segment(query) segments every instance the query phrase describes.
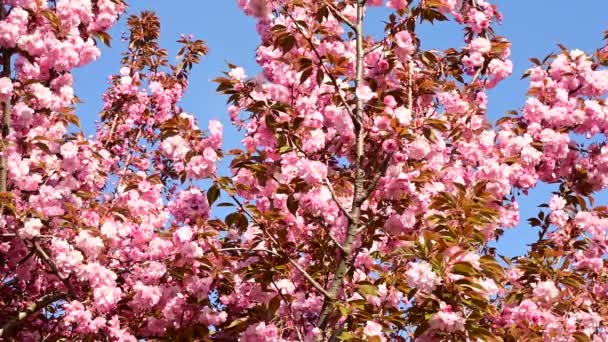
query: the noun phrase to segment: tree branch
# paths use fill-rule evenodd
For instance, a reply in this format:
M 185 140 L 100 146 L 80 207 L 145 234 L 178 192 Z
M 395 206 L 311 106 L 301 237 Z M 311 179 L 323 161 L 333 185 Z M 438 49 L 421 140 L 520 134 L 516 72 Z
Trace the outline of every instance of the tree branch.
M 61 276 L 61 273 L 58 268 L 48 255 L 42 246 L 36 241 L 33 242 L 34 245 L 35 253 L 51 268 L 53 272 L 63 283 L 69 291 L 71 297 L 75 297 L 75 290 L 72 284 L 68 279 Z
M 2 143 L 5 146 L 1 146 L 4 152 L 6 150 L 7 138 L 10 132 L 11 126 L 11 117 L 12 107 L 11 98 L 9 97 L 3 104 L 2 119 L 1 123 Z M 6 155 L 3 151 L 0 161 L 0 192 L 6 192 L 8 189 L 8 160 Z M 1 76 L 11 79 L 11 61 L 12 53 L 7 49 L 2 50 L 2 61 L 3 67 Z M 4 17 L 4 7 L 1 8 L 2 14 L 0 17 Z
M 128 154 L 128 155 L 124 165 L 120 172 L 119 177 L 120 177 L 117 184 L 116 188 L 116 192 L 118 192 L 120 187 L 121 187 L 123 181 L 123 177 L 124 177 L 129 166 L 131 162 L 133 152 L 130 148 Z M 142 133 L 143 127 L 139 126 L 134 142 L 135 146 L 137 146 L 137 145 Z
M 266 249 L 254 249 L 238 247 L 230 247 L 228 248 L 223 248 L 216 251 L 221 252 L 239 251 L 246 252 L 262 252 L 270 254 L 277 257 L 281 257 L 281 255 L 273 251 Z
M 380 167 L 380 172 L 377 172 L 366 189 L 363 197 L 367 199 L 372 194 L 376 187 L 378 182 L 385 174 L 391 160 L 394 154 L 394 152 L 390 152 L 385 158 L 382 163 Z
M 25 310 L 20 312 L 14 317 L 5 323 L 0 329 L 0 337 L 6 338 L 15 331 L 18 327 L 24 323 L 29 316 L 52 303 L 64 298 L 64 294 L 50 294 L 43 297 L 36 302 L 29 305 Z
M 329 300 L 331 301 L 335 300 L 334 296 L 330 293 L 324 289 L 324 287 L 317 282 L 314 278 L 295 261 L 291 259 L 288 259 L 291 264 L 302 273 L 303 276 L 320 292 Z
M 288 300 L 287 299 L 283 294 L 275 282 L 272 278 L 271 281 L 277 292 L 283 301 L 288 304 L 288 306 L 290 317 L 294 323 L 293 327 L 296 332 L 298 336 L 298 341 L 300 342 L 304 342 L 304 339 L 300 330 L 295 324 L 296 320 L 294 315 L 293 313 L 292 302 Z
M 323 69 L 325 73 L 330 79 L 340 100 L 344 106 L 352 120 L 355 121 L 355 115 L 352 111 L 345 98 L 341 93 L 341 89 L 339 85 L 335 76 L 331 72 L 327 66 L 323 63 L 323 59 L 316 47 L 312 41 L 303 31 L 291 14 L 289 14 L 288 9 L 284 8 L 285 11 L 296 27 L 298 31 L 307 42 L 312 50 L 319 61 L 318 63 L 318 67 Z M 355 125 L 359 124 L 359 122 L 354 122 Z
M 325 0 L 323 0 L 323 3 L 331 9 L 333 15 L 341 21 L 343 22 L 350 28 L 354 31 L 357 29 L 355 25 L 348 19 L 343 15 L 340 13 L 339 9 L 334 6 L 333 4 L 329 3 Z
M 339 262 L 329 289 L 327 292 L 334 299 L 343 287 L 343 282 L 348 270 L 348 266 L 352 257 L 353 247 L 357 234 L 361 212 L 361 205 L 364 201 L 363 186 L 365 179 L 365 173 L 362 167 L 362 163 L 364 156 L 364 150 L 365 132 L 363 128 L 363 109 L 364 105 L 363 100 L 355 94 L 356 101 L 354 129 L 356 138 L 355 163 L 355 174 L 353 198 L 350 215 L 352 219 L 348 226 L 345 242 L 342 244 L 343 248 L 343 254 Z M 357 0 L 356 46 L 356 64 L 355 89 L 358 89 L 363 83 L 363 67 L 364 57 L 363 34 L 363 21 L 365 0 Z M 326 301 L 317 321 L 317 325 L 323 332 L 329 323 L 329 318 L 333 310 L 333 302 Z
M 341 251 L 341 252 L 345 254 L 346 252 L 346 251 L 342 245 L 335 236 L 332 235 L 334 234 L 331 234 L 330 230 L 326 228 L 327 229 L 325 229 L 328 235 L 332 241 Z
M 350 214 L 343 206 L 339 201 L 336 194 L 332 184 L 331 185 L 331 181 L 327 178 L 325 178 L 325 184 L 330 192 L 333 200 L 336 204 L 344 216 L 348 218 L 349 222 L 353 220 Z
M 328 299 L 333 300 L 333 297 L 329 295 L 329 293 L 304 269 L 295 261 L 288 257 L 285 258 L 320 292 Z M 226 248 L 218 250 L 219 252 L 230 251 L 256 252 L 267 253 L 274 256 L 279 257 L 283 257 L 279 253 L 266 249 L 252 249 L 244 248 L 235 247 L 231 248 Z
M 335 298 L 329 294 L 324 288 L 324 287 L 314 280 L 311 275 L 296 262 L 290 258 L 286 256 L 289 261 L 307 280 L 329 300 L 333 300 Z M 264 228 L 262 224 L 258 221 L 246 210 L 241 202 L 234 195 L 230 195 L 237 204 L 245 213 L 251 220 L 257 224 L 270 239 L 275 245 L 280 245 L 272 235 Z M 265 249 L 243 249 L 242 250 L 256 251 L 260 251 L 268 253 L 276 256 L 281 257 L 281 255 L 275 252 Z M 235 248 L 231 250 L 240 250 L 239 248 Z

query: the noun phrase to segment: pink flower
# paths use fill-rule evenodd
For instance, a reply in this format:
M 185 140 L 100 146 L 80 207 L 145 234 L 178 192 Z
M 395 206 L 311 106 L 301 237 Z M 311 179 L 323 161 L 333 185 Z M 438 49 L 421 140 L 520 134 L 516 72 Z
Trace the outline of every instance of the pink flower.
M 299 163 L 300 167 L 299 175 L 303 178 L 306 183 L 312 184 L 320 182 L 327 177 L 327 168 L 324 163 L 317 161 L 303 160 Z
M 112 287 L 116 285 L 117 274 L 112 271 L 106 267 L 102 265 L 97 262 L 89 262 L 89 263 L 81 265 L 78 269 L 77 273 L 79 278 L 83 281 L 88 281 L 92 287 L 98 287 L 102 285 L 110 286 Z
M 72 142 L 67 142 L 61 146 L 60 151 L 63 157 L 67 159 L 76 157 L 76 156 L 78 152 L 78 146 Z
M 215 161 L 217 157 L 217 155 L 213 149 L 207 148 L 202 156 L 200 155 L 195 156 L 190 159 L 186 166 L 186 171 L 189 178 L 196 179 L 201 179 L 209 177 L 214 175 L 216 171 Z
M 407 5 L 407 0 L 389 0 L 387 3 L 387 7 L 389 8 L 393 8 L 397 10 L 406 9 L 408 4 Z
M 105 324 L 105 320 L 101 318 L 101 322 L 93 319 L 93 314 L 88 310 L 84 306 L 81 302 L 76 301 L 72 301 L 63 305 L 63 310 L 65 310 L 65 315 L 63 319 L 64 325 L 69 326 L 73 325 L 76 327 L 76 331 L 80 332 L 89 333 L 94 333 Z
M 187 242 L 191 240 L 193 236 L 193 232 L 191 228 L 188 226 L 184 226 L 179 228 L 174 232 L 174 240 L 178 243 L 182 243 Z
M 409 230 L 413 228 L 415 224 L 416 220 L 414 213 L 406 209 L 403 214 L 393 214 L 389 217 L 385 223 L 384 227 L 388 233 L 393 234 L 400 234 Z
M 468 11 L 468 23 L 475 34 L 476 33 L 480 33 L 484 30 L 488 28 L 490 24 L 490 20 L 485 13 L 473 8 Z
M 453 311 L 450 305 L 446 305 L 443 301 L 440 304 L 440 311 L 433 316 L 429 322 L 430 328 L 443 331 L 450 332 L 464 331 L 464 324 L 465 320 L 461 313 Z
M 492 88 L 500 81 L 512 74 L 513 68 L 513 63 L 509 60 L 493 59 L 488 66 L 488 72 L 493 78 L 487 86 L 488 88 Z
M 137 309 L 141 310 L 150 308 L 154 306 L 159 302 L 162 295 L 161 289 L 157 286 L 149 286 L 145 285 L 139 280 L 133 287 L 135 294 L 130 304 Z
M 356 91 L 356 94 L 359 99 L 365 102 L 369 101 L 370 100 L 376 96 L 375 92 L 373 92 L 369 86 L 365 85 L 361 86 L 359 86 Z
M 186 297 L 181 293 L 177 293 L 170 299 L 167 302 L 162 310 L 162 315 L 163 313 L 164 318 L 171 322 L 177 321 L 181 318 L 184 313 L 184 307 L 186 304 Z
M 533 291 L 533 295 L 538 298 L 547 303 L 552 302 L 559 297 L 560 292 L 553 281 L 548 280 L 546 281 L 542 281 L 537 283 L 533 285 L 534 290 Z
M 418 289 L 421 293 L 431 293 L 437 286 L 441 284 L 441 280 L 433 270 L 431 264 L 425 261 L 422 261 L 414 263 L 409 263 L 406 273 L 408 285 L 412 288 Z
M 566 200 L 562 197 L 558 195 L 554 195 L 551 199 L 549 205 L 550 210 L 552 211 L 556 211 L 564 209 L 565 205 L 567 204 Z
M 54 101 L 54 97 L 50 89 L 39 83 L 35 83 L 29 86 L 30 91 L 34 96 L 37 100 L 38 108 L 48 108 L 55 109 L 53 105 Z
M 214 279 L 210 277 L 204 278 L 200 278 L 197 276 L 193 276 L 187 280 L 187 286 L 186 286 L 188 293 L 193 295 L 200 299 L 206 299 L 208 295 L 212 285 Z
M 410 57 L 416 50 L 411 34 L 407 31 L 399 31 L 395 36 L 395 41 L 397 46 L 396 53 L 401 61 L 407 61 Z
M 101 234 L 109 238 L 114 238 L 117 233 L 117 229 L 115 221 L 112 219 L 107 219 L 102 225 L 100 230 Z
M 55 263 L 60 271 L 64 274 L 68 274 L 73 271 L 75 271 L 77 267 L 81 265 L 84 259 L 81 252 L 76 250 L 66 241 L 62 239 L 56 238 L 52 238 L 50 248 L 54 257 Z
M 390 108 L 394 108 L 397 104 L 397 103 L 395 99 L 392 95 L 388 95 L 384 97 L 383 102 L 386 106 Z
M 161 259 L 171 255 L 174 250 L 174 246 L 172 242 L 168 240 L 165 240 L 159 237 L 154 237 L 150 242 L 148 252 L 150 258 L 155 259 Z
M 248 8 L 251 14 L 252 14 L 262 20 L 267 19 L 269 17 L 271 9 L 268 0 L 248 0 Z
M 120 68 L 120 72 L 119 70 L 121 76 L 129 76 L 131 72 L 131 69 L 128 67 L 124 66 Z
M 466 113 L 469 109 L 469 105 L 466 101 L 462 99 L 459 93 L 455 91 L 448 92 L 443 92 L 436 95 L 440 103 L 444 106 L 445 110 L 449 113 L 458 114 L 462 114 Z
M 440 11 L 446 13 L 454 12 L 455 11 L 458 4 L 458 0 L 441 0 L 442 5 L 439 8 Z
M 161 143 L 160 148 L 163 153 L 167 157 L 172 160 L 177 161 L 183 160 L 186 155 L 191 149 L 189 143 L 181 137 L 176 135 L 167 138 Z
M 393 114 L 398 120 L 400 124 L 406 126 L 410 124 L 412 119 L 412 115 L 411 111 L 407 108 L 403 106 L 401 106 L 394 109 Z
M 386 341 L 386 338 L 383 338 L 382 335 L 383 329 L 382 325 L 379 324 L 373 321 L 367 321 L 364 329 L 363 332 L 365 336 L 370 337 L 378 336 L 382 338 L 381 341 Z
M 397 151 L 397 150 L 399 146 L 397 142 L 393 139 L 386 139 L 382 144 L 382 149 L 387 153 L 391 153 Z
M 425 138 L 421 138 L 416 139 L 410 146 L 410 151 L 409 156 L 414 159 L 419 159 L 419 160 L 423 159 L 430 153 L 431 149 L 430 145 L 429 144 Z
M 19 229 L 18 234 L 20 238 L 25 239 L 31 239 L 39 235 L 40 235 L 40 231 L 43 226 L 43 225 L 40 219 L 36 218 L 37 219 L 27 219 L 24 224 L 23 228 Z
M 211 143 L 211 147 L 216 149 L 221 147 L 221 145 L 223 137 L 223 126 L 221 122 L 216 120 L 210 120 L 208 126 L 208 130 L 209 128 L 210 135 L 209 139 Z
M 228 74 L 230 77 L 238 81 L 244 81 L 246 78 L 247 77 L 245 71 L 242 67 L 238 67 L 231 69 L 231 70 Z
M 482 37 L 478 37 L 474 39 L 473 39 L 469 45 L 469 48 L 471 52 L 479 52 L 483 54 L 490 52 L 492 46 L 490 40 L 487 39 Z
M 22 33 L 25 29 L 25 25 L 21 25 L 4 20 L 0 22 L 0 46 L 7 48 L 11 48 L 15 47 L 16 43 Z
M 104 247 L 104 244 L 102 239 L 96 236 L 91 235 L 90 231 L 84 230 L 77 235 L 74 240 L 77 247 L 83 251 L 89 258 L 95 258 Z
M 1 77 L 3 78 L 0 78 L 0 100 L 4 101 L 8 100 L 12 96 L 13 88 L 13 84 L 10 78 L 5 77 Z
M 401 48 L 411 48 L 412 46 L 412 37 L 409 31 L 403 30 L 405 31 L 399 31 L 399 32 L 395 34 L 395 41 L 398 47 Z
M 191 259 L 196 259 L 201 257 L 205 254 L 203 250 L 196 242 L 192 241 L 191 242 L 187 242 L 183 244 L 179 247 L 179 252 L 184 258 Z
M 278 281 L 276 281 L 276 285 L 278 288 L 281 294 L 293 295 L 295 291 L 295 286 L 291 280 L 287 279 L 282 279 Z
M 464 56 L 462 60 L 467 69 L 467 73 L 471 75 L 475 73 L 475 68 L 482 66 L 485 60 L 485 59 L 481 53 L 477 52 L 473 52 L 468 55 Z
M 276 342 L 280 341 L 277 327 L 273 323 L 267 324 L 265 322 L 262 322 L 249 326 L 246 331 L 241 334 L 239 340 L 243 342 L 262 342 L 269 341 L 267 342 L 276 341 Z
M 169 209 L 177 222 L 183 222 L 185 223 L 194 222 L 198 219 L 207 219 L 209 215 L 209 206 L 206 195 L 199 189 L 195 188 L 190 188 L 192 189 L 182 191 L 178 194 L 177 199 L 169 204 Z
M 94 303 L 95 308 L 99 311 L 103 313 L 107 312 L 114 308 L 123 295 L 121 289 L 116 287 L 103 285 L 93 289 Z

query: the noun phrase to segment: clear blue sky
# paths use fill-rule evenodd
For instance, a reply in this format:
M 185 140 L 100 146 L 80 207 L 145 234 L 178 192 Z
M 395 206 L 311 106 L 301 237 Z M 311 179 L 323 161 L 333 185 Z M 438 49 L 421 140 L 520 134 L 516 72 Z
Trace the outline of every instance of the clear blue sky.
M 131 0 L 129 15 L 145 9 L 157 12 L 161 18 L 162 44 L 174 57 L 176 50 L 175 40 L 182 34 L 193 34 L 209 43 L 210 53 L 191 75 L 191 84 L 182 103 L 183 108 L 201 121 L 201 127 L 205 127 L 208 119 L 220 119 L 225 125 L 225 149 L 240 146 L 240 136 L 230 125 L 226 110 L 225 97 L 215 94 L 215 85 L 209 81 L 218 76 L 226 68 L 225 61 L 245 67 L 249 76 L 256 74 L 254 54 L 258 41 L 254 19 L 244 16 L 233 0 Z M 608 1 L 604 0 L 494 0 L 505 17 L 503 24 L 495 28 L 497 33 L 508 37 L 512 44 L 513 60 L 515 67 L 514 75 L 501 83 L 498 88 L 490 92 L 489 111 L 491 120 L 497 120 L 507 109 L 520 109 L 525 101 L 526 80 L 520 81 L 520 75 L 531 65 L 527 58 L 534 57 L 540 58 L 557 49 L 556 44 L 561 42 L 572 49 L 591 51 L 602 44 L 603 31 L 608 29 Z M 118 27 L 113 30 L 112 48 L 104 48 L 100 59 L 88 66 L 76 71 L 76 93 L 84 102 L 78 110 L 85 132 L 91 135 L 94 131 L 94 123 L 101 108 L 101 95 L 106 88 L 107 76 L 118 72 L 121 51 L 126 47 L 120 40 L 121 33 L 126 31 L 123 19 Z M 526 198 L 520 201 L 522 227 L 507 232 L 499 244 L 502 254 L 515 255 L 523 253 L 526 244 L 534 239 L 535 233 L 526 226 L 526 218 L 536 215 L 538 204 L 548 200 L 552 186 L 541 185 Z M 460 30 L 453 24 L 440 23 L 434 26 L 427 25 L 421 33 L 425 49 L 441 49 L 452 46 L 463 46 Z M 382 33 L 382 21 L 386 16 L 387 10 L 373 9 L 366 23 L 368 31 L 376 37 Z M 607 195 L 597 198 L 601 204 L 606 204 Z

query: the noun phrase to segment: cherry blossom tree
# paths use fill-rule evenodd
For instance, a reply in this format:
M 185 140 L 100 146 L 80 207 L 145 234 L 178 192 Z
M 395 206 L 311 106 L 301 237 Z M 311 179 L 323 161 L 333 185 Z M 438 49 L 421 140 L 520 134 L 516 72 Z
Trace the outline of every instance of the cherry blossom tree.
M 589 53 L 565 48 L 534 63 L 524 76 L 530 79 L 527 103 L 492 125 L 487 118 L 487 92 L 511 74 L 510 43 L 492 28 L 503 17 L 495 6 L 484 0 L 237 0 L 244 13 L 255 17 L 261 42 L 255 54 L 262 73 L 249 78 L 243 68 L 232 64 L 215 82 L 228 100 L 229 121 L 243 131 L 242 149 L 222 150 L 222 124 L 213 120 L 203 127 L 179 106 L 192 67 L 208 52 L 203 41 L 182 35 L 176 64 L 169 63 L 168 52 L 159 45 L 160 21 L 153 12 L 128 17 L 128 45 L 118 74 L 111 75 L 95 135 L 90 139 L 76 129 L 79 121 L 73 111 L 78 102 L 72 86 L 72 69 L 92 62 L 99 54 L 98 43 L 110 43 L 109 29 L 126 9 L 123 0 L 4 0 L 0 9 L 2 133 L 0 175 L 0 340 L 45 340 L 392 341 L 608 341 L 608 269 L 606 265 L 608 210 L 595 204 L 594 195 L 608 187 L 607 105 L 608 79 L 608 47 Z M 538 229 L 538 239 L 524 255 L 508 259 L 492 245 L 504 232 L 520 225 L 518 197 L 542 182 L 559 186 L 528 224 Z M 451 20 L 463 27 L 462 46 L 442 50 L 423 50 L 418 33 L 420 26 Z M 371 6 L 387 6 L 392 10 L 380 40 L 366 34 L 365 15 Z M 221 175 L 217 164 L 222 159 L 230 162 L 229 174 Z

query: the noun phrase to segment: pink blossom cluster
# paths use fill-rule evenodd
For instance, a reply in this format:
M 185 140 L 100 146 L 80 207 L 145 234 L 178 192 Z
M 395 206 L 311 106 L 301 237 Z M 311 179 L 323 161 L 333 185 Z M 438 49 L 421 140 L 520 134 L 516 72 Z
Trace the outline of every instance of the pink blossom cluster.
M 3 138 L 1 157 L 7 183 L 0 193 L 0 269 L 3 275 L 0 298 L 0 338 L 133 341 L 161 339 L 270 341 L 395 340 L 408 336 L 417 341 L 502 339 L 561 341 L 606 339 L 608 216 L 604 207 L 596 207 L 592 195 L 608 187 L 608 151 L 601 135 L 606 131 L 607 58 L 564 49 L 527 71 L 531 83 L 522 113 L 501 119 L 493 129 L 487 122 L 488 91 L 511 74 L 510 43 L 490 26 L 502 18 L 496 7 L 485 0 L 391 1 L 367 0 L 367 6 L 388 6 L 394 13 L 386 24 L 386 38 L 378 40 L 361 32 L 362 2 L 237 0 L 245 14 L 255 16 L 261 42 L 255 54 L 261 73 L 249 78 L 244 68 L 233 65 L 217 81 L 219 91 L 228 95 L 230 120 L 243 131 L 242 149 L 222 151 L 223 126 L 213 119 L 205 129 L 178 105 L 188 86 L 188 71 L 207 52 L 202 42 L 182 35 L 178 61 L 172 66 L 158 43 L 160 21 L 150 11 L 128 18 L 129 44 L 118 74 L 111 76 L 95 138 L 71 131 L 70 123 L 77 123 L 72 71 L 100 55 L 94 39 L 103 42 L 126 5 L 120 0 L 39 1 L 7 0 L 0 23 L 0 52 L 16 71 L 4 70 L 0 78 L 0 100 L 12 117 Z M 558 184 L 557 191 L 529 223 L 540 232 L 527 255 L 508 259 L 491 247 L 506 229 L 520 225 L 518 197 L 543 182 Z M 425 51 L 415 28 L 419 22 L 453 19 L 464 28 L 463 48 Z M 229 178 L 218 175 L 218 160 L 230 156 Z

